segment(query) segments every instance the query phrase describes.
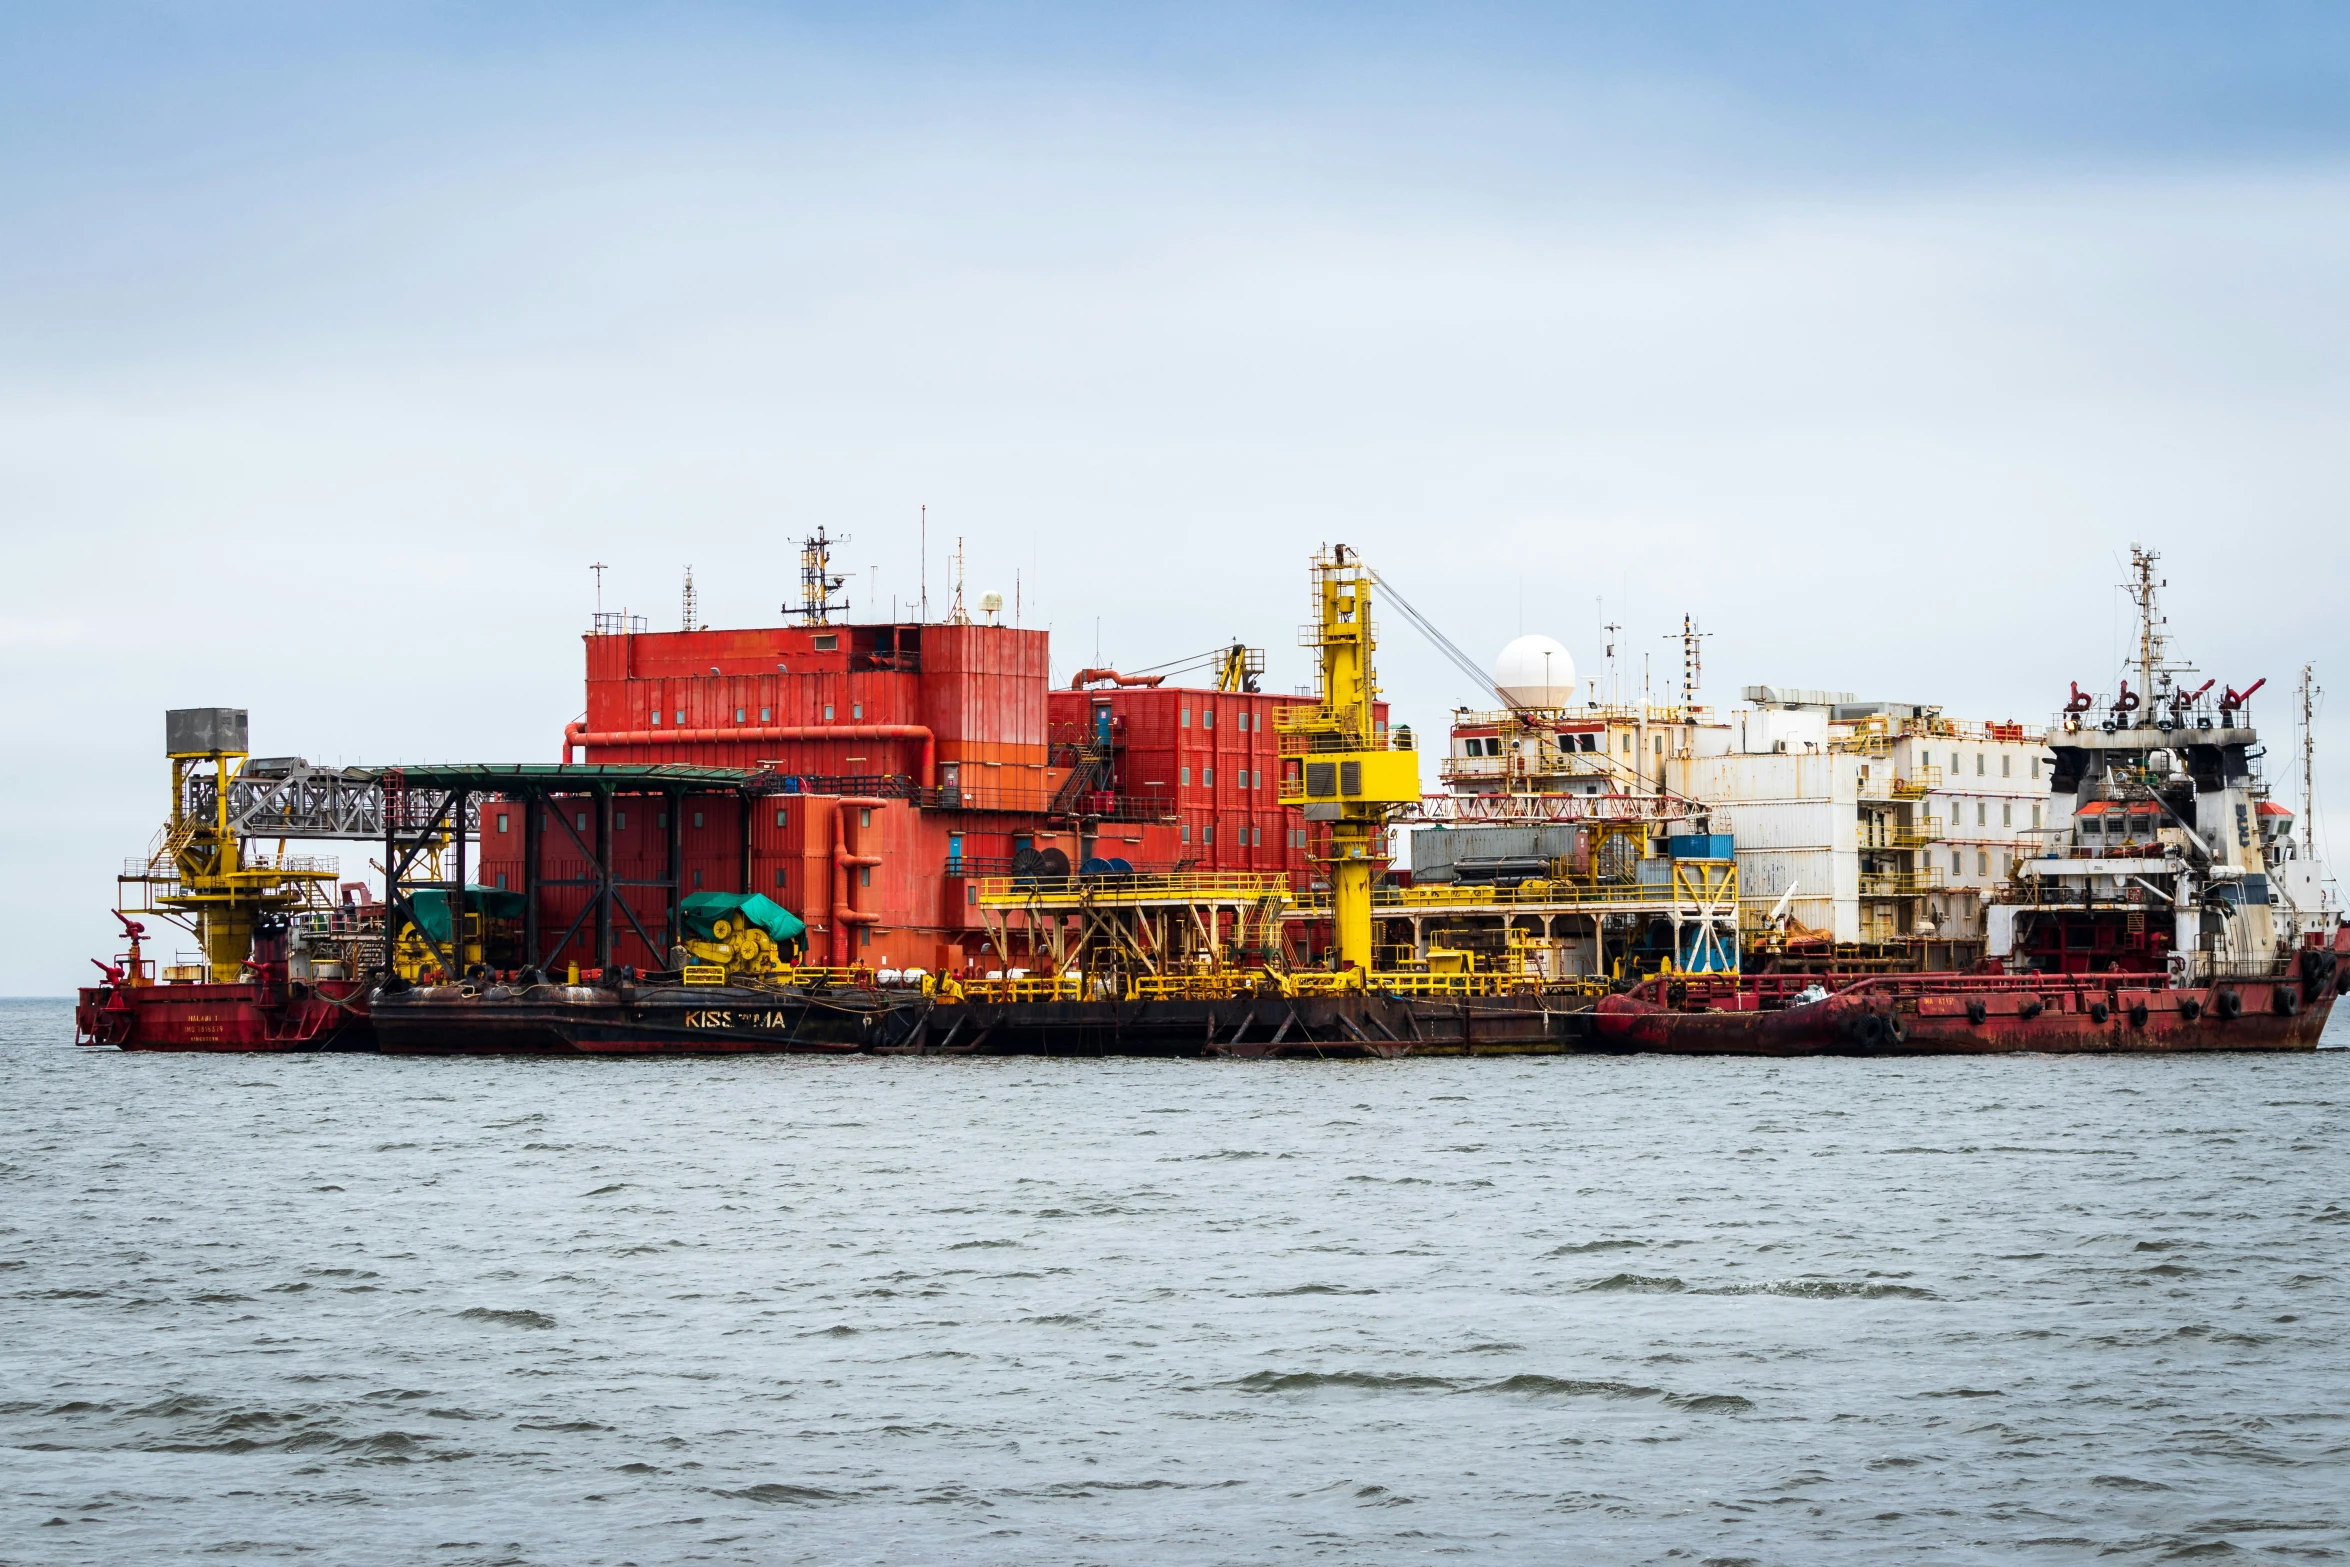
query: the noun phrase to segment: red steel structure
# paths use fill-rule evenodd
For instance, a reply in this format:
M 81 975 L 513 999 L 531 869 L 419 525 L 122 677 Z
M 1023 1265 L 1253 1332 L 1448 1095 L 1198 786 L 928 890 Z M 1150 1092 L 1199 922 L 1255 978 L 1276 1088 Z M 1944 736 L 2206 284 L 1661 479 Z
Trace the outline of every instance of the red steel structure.
M 680 896 L 699 890 L 762 892 L 808 925 L 809 962 L 958 971 L 1002 961 L 989 953 L 972 880 L 1010 872 L 1021 854 L 1125 860 L 1138 870 L 1284 871 L 1302 892 L 1313 877 L 1310 831 L 1297 811 L 1279 806 L 1272 712 L 1313 698 L 1161 686 L 1050 691 L 1047 632 L 976 623 L 891 623 L 655 633 L 604 630 L 586 637 L 586 716 L 563 732 L 564 760 L 603 764 L 687 764 L 772 774 L 773 792 L 621 796 L 603 822 L 592 799 L 550 799 L 534 824 L 520 801 L 496 800 L 482 811 L 477 880 L 520 890 L 527 842 L 540 854 L 540 931 L 572 930 L 593 869 L 583 848 L 608 832 L 613 871 L 636 918 L 618 922 L 609 960 L 654 969 L 669 963 L 641 934 L 666 928 L 673 811 Z M 596 964 L 592 930 L 585 924 L 544 962 Z

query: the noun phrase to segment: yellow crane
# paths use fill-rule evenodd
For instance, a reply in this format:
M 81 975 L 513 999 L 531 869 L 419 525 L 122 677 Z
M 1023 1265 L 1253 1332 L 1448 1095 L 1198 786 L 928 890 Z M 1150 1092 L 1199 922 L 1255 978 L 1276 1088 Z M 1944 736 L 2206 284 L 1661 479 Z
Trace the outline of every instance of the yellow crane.
M 1420 786 L 1416 752 L 1395 746 L 1374 719 L 1378 691 L 1372 660 L 1375 638 L 1372 614 L 1374 576 L 1358 555 L 1340 543 L 1312 558 L 1315 619 L 1301 639 L 1318 652 L 1318 702 L 1315 707 L 1290 706 L 1275 714 L 1277 748 L 1283 760 L 1280 802 L 1302 807 L 1307 822 L 1329 824 L 1329 850 L 1324 857 L 1331 891 L 1336 952 L 1341 966 L 1370 971 L 1373 957 L 1372 887 L 1378 860 L 1384 857 L 1386 826 L 1398 810 L 1419 802 Z
M 277 863 L 251 853 L 230 818 L 232 786 L 247 760 L 247 713 L 240 709 L 186 709 L 166 714 L 167 754 L 172 770 L 172 815 L 144 864 L 125 869 L 118 904 L 124 912 L 161 913 L 187 924 L 195 933 L 204 952 L 204 979 L 215 984 L 237 983 L 245 976 L 257 922 L 287 915 L 309 904 L 315 888 L 332 888 L 337 874 L 299 857 L 278 856 Z

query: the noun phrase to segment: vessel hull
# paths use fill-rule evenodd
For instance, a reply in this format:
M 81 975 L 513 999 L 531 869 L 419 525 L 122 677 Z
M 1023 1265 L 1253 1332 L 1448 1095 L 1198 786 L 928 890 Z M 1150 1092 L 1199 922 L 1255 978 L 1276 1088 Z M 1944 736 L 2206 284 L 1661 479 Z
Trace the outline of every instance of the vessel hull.
M 111 985 L 85 988 L 78 993 L 76 1011 L 77 1043 L 131 1050 L 229 1053 L 364 1048 L 371 1043 L 365 989 L 358 981 L 322 982 L 295 995 L 256 983 L 218 984 Z
M 622 993 L 591 987 L 542 986 L 503 995 L 442 986 L 379 998 L 373 1015 L 378 1048 L 400 1054 L 516 1053 L 582 1055 L 829 1053 L 1116 1055 L 1249 1058 L 1554 1053 L 1587 1043 L 1591 1016 L 1584 998 L 1528 996 L 1436 1001 L 1362 995 L 1306 998 L 1254 997 L 1219 1001 L 939 1003 L 919 996 L 859 991 L 826 994 L 647 987 Z
M 2240 1010 L 2228 1017 L 2215 1001 L 2218 990 L 2009 988 L 1903 996 L 1890 984 L 1877 994 L 1843 992 L 1807 1006 L 1775 1011 L 1680 1010 L 1627 996 L 1604 997 L 1593 1020 L 1594 1044 L 1603 1049 L 1649 1053 L 1761 1055 L 1961 1055 L 2025 1053 L 2103 1054 L 2313 1050 L 2319 1042 L 2336 996 L 2329 986 L 2313 996 L 2298 981 L 2280 980 L 2232 985 Z M 2278 992 L 2290 993 L 2290 1013 L 2279 1011 Z

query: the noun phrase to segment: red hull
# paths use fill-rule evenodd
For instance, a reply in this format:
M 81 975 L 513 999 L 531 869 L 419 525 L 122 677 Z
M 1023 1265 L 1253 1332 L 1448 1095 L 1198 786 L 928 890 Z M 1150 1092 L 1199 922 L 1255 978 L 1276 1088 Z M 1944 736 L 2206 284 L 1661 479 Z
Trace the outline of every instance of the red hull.
M 1602 998 L 1594 1016 L 1595 1042 L 1603 1048 L 1642 1052 L 1784 1056 L 1838 1054 L 2122 1053 L 2314 1050 L 2340 991 L 2339 952 L 2305 952 L 2292 977 L 2227 982 L 2198 989 L 2169 989 L 2158 975 L 1874 976 L 1849 981 L 1822 1000 L 1794 1005 L 1791 980 L 1779 976 L 1645 983 L 1629 993 Z
M 257 983 L 219 984 L 110 985 L 81 989 L 76 1010 L 77 1043 L 140 1050 L 251 1052 L 366 1047 L 373 1043 L 362 985 L 345 981 L 321 983 L 296 996 Z

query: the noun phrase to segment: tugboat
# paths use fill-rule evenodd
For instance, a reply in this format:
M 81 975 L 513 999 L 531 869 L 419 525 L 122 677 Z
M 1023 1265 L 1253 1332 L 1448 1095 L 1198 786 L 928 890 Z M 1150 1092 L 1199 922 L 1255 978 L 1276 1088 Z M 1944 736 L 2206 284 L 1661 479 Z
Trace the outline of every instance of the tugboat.
M 166 751 L 172 767 L 172 811 L 149 853 L 125 865 L 115 912 L 128 947 L 110 962 L 92 959 L 105 978 L 77 993 L 76 1043 L 134 1050 L 267 1051 L 368 1045 L 366 970 L 380 947 L 380 921 L 359 885 L 346 885 L 335 902 L 335 863 L 318 857 L 259 853 L 236 831 L 229 814 L 233 784 L 248 764 L 246 711 L 207 707 L 166 713 Z M 195 961 L 158 966 L 144 951 L 148 925 L 141 915 L 173 922 L 196 937 Z
M 2126 676 L 2110 698 L 2081 691 L 2077 681 L 2049 734 L 2060 820 L 2037 855 L 2021 858 L 1989 903 L 1986 972 L 1858 976 L 1798 987 L 1793 977 L 1657 979 L 1601 1001 L 1595 1023 L 1601 1045 L 1619 1049 L 1775 1054 L 2314 1049 L 2336 998 L 2350 988 L 2350 937 L 2308 841 L 2292 841 L 2293 814 L 2269 798 L 2248 705 L 2264 679 L 2239 690 L 2211 679 L 2189 686 L 2189 667 L 2168 661 L 2154 551 L 2134 547 L 2131 591 L 2140 619 L 2136 690 Z

